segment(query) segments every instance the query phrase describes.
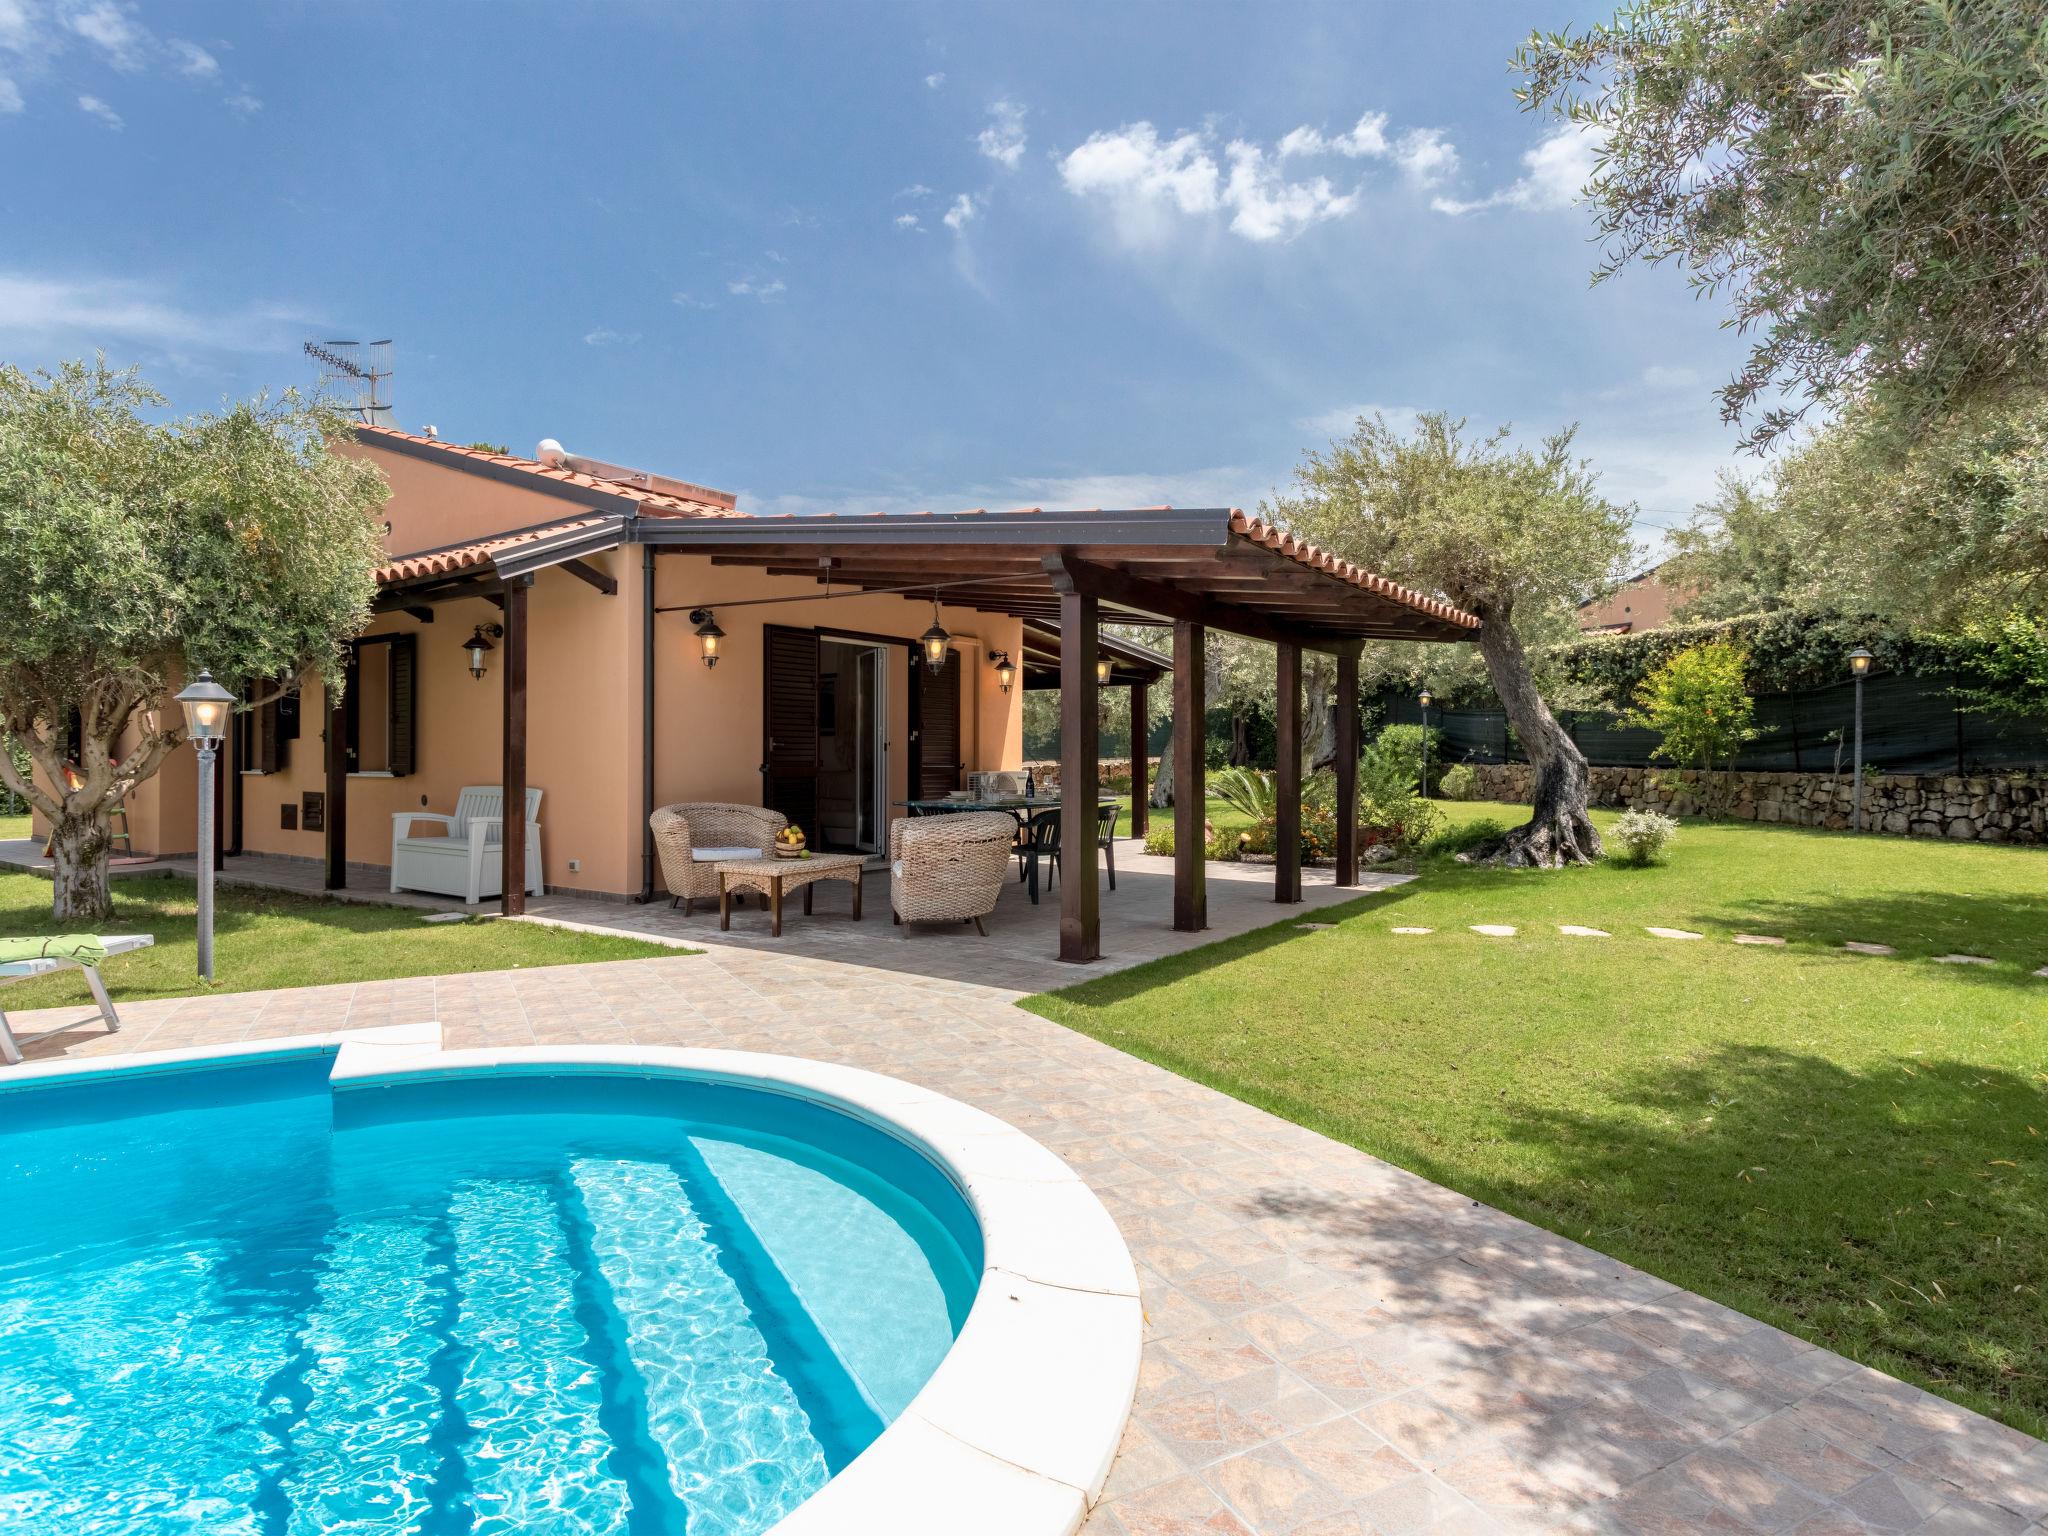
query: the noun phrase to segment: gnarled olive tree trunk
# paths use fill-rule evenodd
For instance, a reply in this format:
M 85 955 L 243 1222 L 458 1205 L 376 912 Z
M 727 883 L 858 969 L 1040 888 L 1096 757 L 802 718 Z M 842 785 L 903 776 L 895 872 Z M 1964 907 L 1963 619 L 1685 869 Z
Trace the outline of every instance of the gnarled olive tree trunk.
M 54 820 L 50 841 L 53 863 L 53 919 L 59 924 L 97 925 L 111 916 L 109 861 L 111 844 L 110 815 L 104 805 L 86 814 L 65 814 Z
M 1169 733 L 1151 782 L 1148 799 L 1151 808 L 1165 810 L 1174 804 L 1174 765 L 1175 757 L 1173 731 L 1178 726 L 1176 721 L 1169 729 Z
M 1528 755 L 1533 777 L 1531 820 L 1499 839 L 1471 850 L 1470 858 L 1517 867 L 1551 868 L 1596 862 L 1603 854 L 1602 842 L 1589 817 L 1590 779 L 1587 761 L 1538 693 L 1522 643 L 1506 617 L 1484 616 L 1478 642 L 1491 682 Z

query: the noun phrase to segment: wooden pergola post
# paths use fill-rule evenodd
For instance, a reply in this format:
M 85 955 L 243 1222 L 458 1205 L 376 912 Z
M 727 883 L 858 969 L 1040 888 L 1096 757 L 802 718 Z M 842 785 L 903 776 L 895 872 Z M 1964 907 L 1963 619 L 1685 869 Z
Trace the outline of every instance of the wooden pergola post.
M 1357 776 L 1360 751 L 1358 701 L 1359 648 L 1351 645 L 1337 652 L 1335 737 L 1336 815 L 1335 884 L 1339 887 L 1355 887 L 1359 882 L 1359 853 L 1357 837 Z
M 1146 681 L 1140 679 L 1129 684 L 1130 725 L 1132 781 L 1131 835 L 1142 843 L 1149 829 L 1148 803 L 1149 789 L 1149 767 L 1146 744 L 1148 710 L 1148 689 Z
M 527 882 L 524 809 L 527 790 L 527 601 L 532 577 L 508 579 L 503 594 L 501 663 L 503 683 L 501 866 L 501 913 L 508 918 L 524 914 Z
M 324 889 L 332 890 L 346 889 L 346 826 L 348 757 L 346 701 L 338 678 L 323 683 L 326 718 L 324 749 L 325 780 L 323 814 Z
M 1298 903 L 1301 898 L 1300 852 L 1301 799 L 1301 649 L 1299 644 L 1285 643 L 1277 645 L 1276 754 L 1275 901 L 1282 903 Z
M 1099 732 L 1099 689 L 1096 666 L 1099 643 L 1098 598 L 1064 583 L 1059 585 L 1061 652 L 1061 875 L 1060 960 L 1075 963 L 1089 963 L 1100 956 L 1099 913 L 1098 805 L 1100 799 Z
M 1177 621 L 1174 626 L 1172 691 L 1173 717 L 1171 738 L 1174 833 L 1173 927 L 1175 931 L 1198 932 L 1206 928 L 1205 743 L 1206 698 L 1204 669 L 1205 631 L 1200 623 Z

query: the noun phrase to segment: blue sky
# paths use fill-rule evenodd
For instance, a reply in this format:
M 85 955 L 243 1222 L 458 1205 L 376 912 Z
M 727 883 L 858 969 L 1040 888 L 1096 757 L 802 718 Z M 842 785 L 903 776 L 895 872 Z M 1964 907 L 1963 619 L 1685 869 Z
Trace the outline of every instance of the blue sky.
M 99 347 L 144 369 L 184 409 L 313 378 L 297 347 L 307 337 L 395 337 L 398 421 L 529 450 L 538 439 L 734 490 L 756 509 L 1254 503 L 1359 408 L 1446 408 L 1533 434 L 1575 420 L 1612 496 L 1640 503 L 1644 538 L 1684 515 L 1734 456 L 1711 393 L 1741 349 L 1674 271 L 1639 271 L 1589 290 L 1589 219 L 1570 200 L 1588 152 L 1574 134 L 1517 110 L 1504 61 L 1531 24 L 1569 21 L 1572 7 L 1375 5 L 138 5 L 109 0 L 0 0 L 0 359 L 30 368 Z

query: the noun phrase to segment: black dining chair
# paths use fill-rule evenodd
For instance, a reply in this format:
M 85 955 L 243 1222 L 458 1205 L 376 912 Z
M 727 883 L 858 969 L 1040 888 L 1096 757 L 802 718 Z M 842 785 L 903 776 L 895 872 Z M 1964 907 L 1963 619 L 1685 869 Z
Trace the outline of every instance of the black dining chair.
M 1027 882 L 1032 903 L 1038 903 L 1040 861 L 1047 863 L 1046 889 L 1052 889 L 1061 866 L 1061 834 L 1062 816 L 1058 807 L 1032 813 L 1022 829 L 1018 849 L 1022 881 Z M 1121 806 L 1114 803 L 1097 807 L 1097 840 L 1107 868 L 1109 890 L 1116 891 L 1116 877 L 1113 842 Z

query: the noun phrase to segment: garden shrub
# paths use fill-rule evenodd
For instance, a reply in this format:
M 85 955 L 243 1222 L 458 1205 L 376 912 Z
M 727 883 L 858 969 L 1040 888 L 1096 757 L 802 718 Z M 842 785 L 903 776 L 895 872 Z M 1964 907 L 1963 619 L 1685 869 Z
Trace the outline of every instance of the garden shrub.
M 1441 798 L 1456 801 L 1469 801 L 1478 798 L 1479 786 L 1477 772 L 1468 764 L 1459 763 L 1445 770 L 1438 781 L 1437 792 Z
M 1169 857 L 1174 853 L 1175 839 L 1173 824 L 1170 820 L 1149 827 L 1144 846 L 1145 852 L 1153 855 Z M 1208 838 L 1205 848 L 1205 858 L 1212 860 L 1235 860 L 1239 855 L 1239 845 L 1235 836 L 1218 836 L 1212 823 L 1204 821 Z
M 1662 739 L 1651 755 L 1700 770 L 1709 814 L 1722 814 L 1733 785 L 1729 771 L 1740 745 L 1758 735 L 1753 723 L 1754 702 L 1746 687 L 1746 653 L 1723 642 L 1711 642 L 1689 648 L 1670 658 L 1636 688 L 1634 707 L 1621 718 L 1623 725 L 1657 731 Z
M 1505 835 L 1509 828 L 1494 818 L 1483 818 L 1463 825 L 1448 825 L 1437 831 L 1429 838 L 1422 851 L 1430 856 L 1453 855 Z
M 1618 817 L 1605 839 L 1611 860 L 1624 865 L 1642 867 L 1658 862 L 1663 850 L 1677 835 L 1680 826 L 1674 818 L 1655 811 L 1631 810 Z
M 1369 750 L 1394 753 L 1408 767 L 1410 782 L 1418 785 L 1422 782 L 1424 728 L 1418 724 L 1395 724 L 1384 727 Z M 1441 732 L 1433 727 L 1429 731 L 1429 755 L 1430 791 L 1434 792 L 1444 770 Z

